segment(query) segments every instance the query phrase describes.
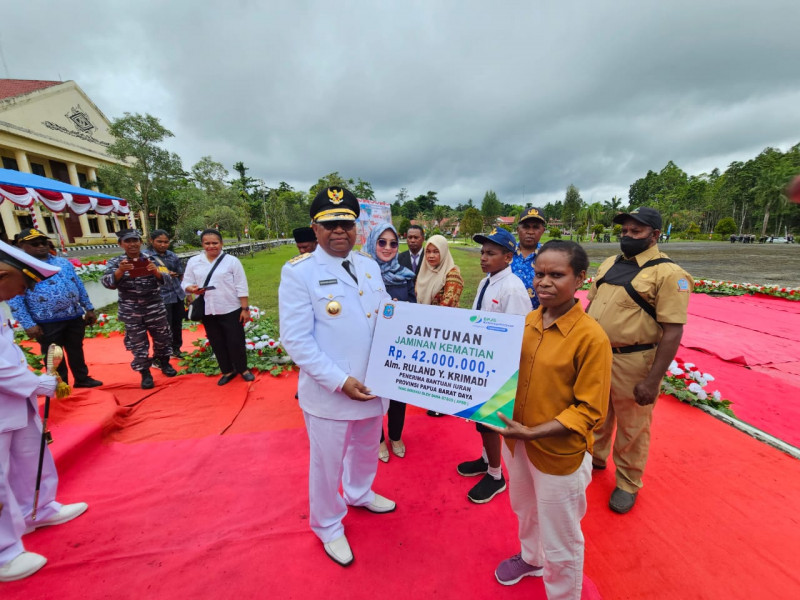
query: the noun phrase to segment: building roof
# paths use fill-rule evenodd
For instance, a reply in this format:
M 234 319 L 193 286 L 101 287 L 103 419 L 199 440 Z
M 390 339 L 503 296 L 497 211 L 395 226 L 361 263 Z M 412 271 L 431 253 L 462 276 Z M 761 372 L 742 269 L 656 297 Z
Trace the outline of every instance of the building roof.
M 511 225 L 515 223 L 516 218 L 512 216 L 498 216 L 496 220 L 499 224 Z
M 64 83 L 59 81 L 29 80 L 7 79 L 0 79 L 0 100 L 26 94 Z

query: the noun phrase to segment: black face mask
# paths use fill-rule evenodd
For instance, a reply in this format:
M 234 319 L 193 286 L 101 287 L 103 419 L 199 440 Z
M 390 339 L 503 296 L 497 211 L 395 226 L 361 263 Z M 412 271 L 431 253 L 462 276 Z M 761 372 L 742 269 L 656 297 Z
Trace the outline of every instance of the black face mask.
M 643 238 L 639 239 L 628 236 L 622 236 L 620 239 L 620 247 L 623 254 L 627 257 L 633 257 L 648 249 L 650 245 L 650 237 Z

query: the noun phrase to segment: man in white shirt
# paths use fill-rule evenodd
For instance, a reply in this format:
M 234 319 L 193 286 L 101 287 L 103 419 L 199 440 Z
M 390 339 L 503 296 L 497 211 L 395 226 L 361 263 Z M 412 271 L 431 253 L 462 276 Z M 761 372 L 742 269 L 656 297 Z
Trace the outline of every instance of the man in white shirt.
M 82 514 L 89 506 L 84 503 L 62 505 L 55 500 L 58 482 L 58 478 L 51 453 L 45 444 L 40 491 L 36 521 L 32 520 L 42 429 L 38 411 L 38 395 L 55 395 L 56 378 L 49 375 L 36 376 L 28 367 L 24 354 L 14 342 L 14 332 L 7 318 L 1 318 L 0 323 L 0 582 L 13 581 L 28 577 L 44 566 L 46 558 L 38 554 L 25 551 L 21 537 L 36 528 L 64 523 Z M 19 249 L 0 242 L 0 301 L 11 299 L 58 272 L 60 268 L 38 260 Z
M 324 550 L 338 565 L 347 566 L 355 560 L 341 524 L 349 506 L 362 507 L 374 513 L 386 513 L 395 510 L 395 503 L 371 490 L 378 464 L 378 452 L 382 423 L 389 401 L 373 395 L 363 383 L 369 358 L 370 347 L 381 302 L 389 298 L 377 263 L 368 255 L 352 251 L 356 236 L 355 222 L 360 210 L 357 198 L 345 188 L 322 189 L 312 202 L 310 213 L 318 243 L 315 252 L 294 257 L 282 269 L 279 296 L 281 341 L 294 362 L 301 368 L 298 389 L 310 445 L 309 491 L 311 528 L 323 543 Z
M 523 315 L 531 311 L 531 303 L 525 286 L 519 278 L 514 275 L 510 266 L 516 247 L 516 241 L 511 233 L 503 229 L 496 228 L 488 235 L 479 234 L 472 237 L 474 241 L 481 244 L 481 268 L 487 275 L 478 285 L 479 292 L 473 304 L 473 310 Z M 495 496 L 506 489 L 506 483 L 502 474 L 501 457 L 501 439 L 499 434 L 480 423 L 476 423 L 476 430 L 481 434 L 483 447 L 482 456 L 475 460 L 463 462 L 457 466 L 458 473 L 465 477 L 482 476 L 480 480 L 468 493 L 468 499 L 475 503 L 487 503 Z

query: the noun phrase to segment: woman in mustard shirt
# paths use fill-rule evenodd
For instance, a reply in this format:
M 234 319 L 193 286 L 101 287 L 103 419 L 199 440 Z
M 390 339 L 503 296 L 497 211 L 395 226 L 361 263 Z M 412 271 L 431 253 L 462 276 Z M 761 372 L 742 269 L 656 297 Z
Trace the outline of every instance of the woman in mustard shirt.
M 505 439 L 503 452 L 509 475 L 509 494 L 512 507 L 518 518 L 521 552 L 500 563 L 494 575 L 502 585 L 513 585 L 526 576 L 543 576 L 548 599 L 579 599 L 582 589 L 584 545 L 580 522 L 586 511 L 585 491 L 591 479 L 592 430 L 606 415 L 610 390 L 612 352 L 607 336 L 601 327 L 585 313 L 575 294 L 584 282 L 589 261 L 585 251 L 575 242 L 553 240 L 541 247 L 535 266 L 534 288 L 542 306 L 528 314 L 524 330 L 517 391 L 512 420 L 500 415 L 507 428 L 495 428 Z

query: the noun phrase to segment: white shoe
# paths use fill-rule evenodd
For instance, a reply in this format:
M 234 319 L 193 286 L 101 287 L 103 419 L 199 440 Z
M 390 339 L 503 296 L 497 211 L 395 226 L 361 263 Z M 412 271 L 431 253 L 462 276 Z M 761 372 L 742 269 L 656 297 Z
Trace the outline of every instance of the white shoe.
M 333 561 L 342 566 L 348 566 L 354 561 L 354 557 L 347 539 L 344 534 L 336 539 L 323 545 L 325 552 Z
M 395 502 L 376 493 L 371 503 L 362 506 L 371 512 L 379 514 L 393 512 L 396 508 L 396 504 Z
M 380 443 L 379 452 L 379 458 L 382 462 L 387 463 L 390 457 L 388 448 L 385 441 Z
M 390 440 L 393 453 L 400 458 L 404 458 L 406 451 L 406 446 L 402 440 L 394 441 L 395 440 Z
M 33 574 L 43 567 L 47 561 L 45 557 L 35 553 L 29 552 L 23 552 L 10 561 L 0 566 L 0 582 L 8 582 L 23 579 Z
M 25 535 L 37 529 L 42 527 L 63 524 L 83 514 L 88 508 L 88 504 L 83 502 L 78 503 L 68 504 L 62 506 L 58 513 L 54 514 L 47 518 L 42 520 L 33 521 L 25 531 Z

